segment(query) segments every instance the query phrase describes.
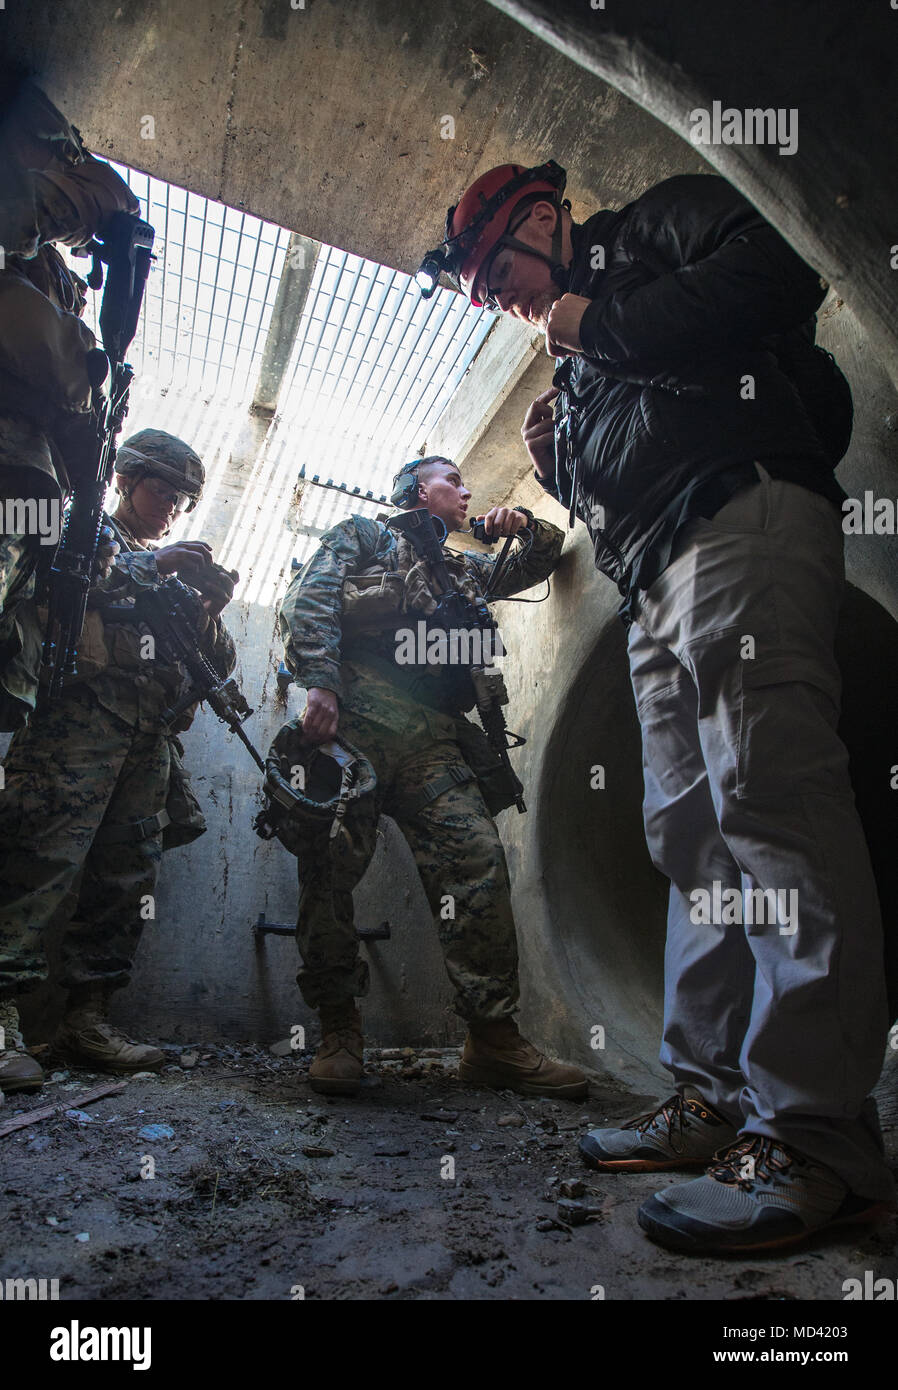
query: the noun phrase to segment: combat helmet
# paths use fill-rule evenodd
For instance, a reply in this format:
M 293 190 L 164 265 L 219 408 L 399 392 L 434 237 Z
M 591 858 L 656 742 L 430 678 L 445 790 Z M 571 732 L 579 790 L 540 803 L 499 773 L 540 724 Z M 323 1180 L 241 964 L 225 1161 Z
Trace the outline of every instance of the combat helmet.
M 146 428 L 130 436 L 118 447 L 115 464 L 115 474 L 134 477 L 136 481 L 149 474 L 162 478 L 190 499 L 185 506 L 188 512 L 194 508 L 201 495 L 205 480 L 205 471 L 201 460 L 194 450 L 180 438 L 161 430 Z
M 373 767 L 362 753 L 342 737 L 314 746 L 303 740 L 302 717 L 286 722 L 276 736 L 267 754 L 264 787 L 266 802 L 254 822 L 255 832 L 265 839 L 277 837 L 291 853 L 299 857 L 315 842 L 332 852 L 351 839 L 359 815 L 377 820 L 373 795 L 377 782 Z M 347 814 L 351 808 L 352 814 L 348 823 Z

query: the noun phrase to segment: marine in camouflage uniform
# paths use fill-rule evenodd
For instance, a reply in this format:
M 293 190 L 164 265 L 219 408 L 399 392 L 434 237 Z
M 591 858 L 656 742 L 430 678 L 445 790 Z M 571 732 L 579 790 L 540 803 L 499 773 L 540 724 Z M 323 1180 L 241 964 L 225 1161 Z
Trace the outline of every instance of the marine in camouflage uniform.
M 137 212 L 139 202 L 112 167 L 87 155 L 78 132 L 31 81 L 7 81 L 5 101 L 0 102 L 0 508 L 0 729 L 16 729 L 35 707 L 42 637 L 33 599 L 37 574 L 48 571 L 55 549 L 27 527 L 22 510 L 11 515 L 7 503 L 18 501 L 54 508 L 56 518 L 89 449 L 90 391 L 86 368 L 87 353 L 96 345 L 93 335 L 81 321 L 87 285 L 70 270 L 52 242 L 74 247 L 86 245 L 115 211 Z
M 188 689 L 184 666 L 147 656 L 146 631 L 135 622 L 103 616 L 103 605 L 118 603 L 173 572 L 209 597 L 201 648 L 224 676 L 237 661 L 233 642 L 216 615 L 234 589 L 211 564 L 211 550 L 201 543 L 153 548 L 146 534 L 162 535 L 178 505 L 195 503 L 202 485 L 202 464 L 189 446 L 164 432 L 146 429 L 125 442 L 117 452 L 117 484 L 124 497 L 111 521 L 121 548 L 108 579 L 96 587 L 79 647 L 78 676 L 54 701 L 41 705 L 29 724 L 15 735 L 5 762 L 6 786 L 0 797 L 0 1022 L 15 1041 L 18 1029 L 15 999 L 47 978 L 43 935 L 50 923 L 69 917 L 61 945 L 61 982 L 69 991 L 69 1003 L 58 1041 L 71 1056 L 96 1068 L 121 1072 L 157 1068 L 164 1059 L 159 1049 L 132 1043 L 107 1022 L 108 995 L 126 983 L 155 886 L 167 823 L 172 761 L 179 762 L 180 747 L 162 722 L 162 713 Z M 8 1038 L 6 1051 L 0 1050 L 0 1085 L 4 1090 L 33 1089 L 42 1080 L 38 1064 Z M 181 731 L 193 721 L 194 704 L 175 727 Z
M 499 835 L 471 765 L 485 766 L 492 760 L 484 733 L 461 713 L 445 668 L 397 665 L 397 631 L 414 627 L 437 607 L 432 574 L 404 535 L 377 521 L 354 516 L 333 528 L 287 591 L 279 617 L 288 666 L 309 695 L 303 730 L 311 744 L 336 735 L 363 753 L 377 773 L 374 812 L 392 815 L 409 843 L 434 916 L 458 1012 L 470 1025 L 461 1074 L 468 1081 L 511 1086 L 534 1093 L 578 1097 L 586 1093 L 586 1078 L 574 1068 L 548 1061 L 518 1034 L 513 1018 L 519 999 L 517 949 L 506 862 Z M 352 1094 L 361 1076 L 362 1030 L 354 1000 L 368 991 L 368 967 L 359 957 L 351 892 L 366 870 L 375 849 L 377 816 L 349 808 L 350 848 L 339 855 L 301 854 L 297 940 L 303 963 L 297 979 L 306 1003 L 321 1011 L 324 1038 L 310 1075 L 314 1089 Z M 489 514 L 488 533 L 511 535 L 527 524 L 533 543 L 512 555 L 493 596 L 499 598 L 527 589 L 550 575 L 560 559 L 564 533 L 527 512 L 497 507 Z M 452 529 L 460 525 L 470 494 L 450 460 L 418 460 L 399 476 L 393 501 L 400 505 L 424 505 Z M 481 597 L 497 557 L 444 550 L 445 561 L 459 588 L 471 599 Z

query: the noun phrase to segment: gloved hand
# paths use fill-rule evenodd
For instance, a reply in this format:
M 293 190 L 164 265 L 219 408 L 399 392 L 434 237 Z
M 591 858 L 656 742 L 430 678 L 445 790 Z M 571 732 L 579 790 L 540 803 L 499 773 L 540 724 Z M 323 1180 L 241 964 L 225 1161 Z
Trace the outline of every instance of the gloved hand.
M 234 589 L 240 577 L 236 570 L 228 570 L 216 563 L 212 563 L 211 570 L 207 571 L 198 587 L 203 597 L 203 605 L 210 617 L 217 618 L 233 597 Z
M 139 201 L 122 178 L 106 162 L 90 159 L 63 173 L 35 173 L 33 177 L 38 218 L 42 241 L 54 240 L 75 247 L 87 244 L 94 236 L 103 239 L 108 220 L 114 212 L 140 213 Z
M 97 551 L 94 562 L 92 574 L 93 580 L 109 578 L 115 557 L 120 551 L 120 546 L 115 540 L 112 530 L 107 526 L 102 526 L 100 533 Z
M 205 542 L 182 541 L 157 548 L 154 553 L 158 573 L 162 575 L 176 574 L 182 581 L 198 591 L 203 599 L 203 606 L 211 617 L 216 618 L 231 599 L 240 575 L 235 571 L 228 571 L 213 561 L 211 547 Z

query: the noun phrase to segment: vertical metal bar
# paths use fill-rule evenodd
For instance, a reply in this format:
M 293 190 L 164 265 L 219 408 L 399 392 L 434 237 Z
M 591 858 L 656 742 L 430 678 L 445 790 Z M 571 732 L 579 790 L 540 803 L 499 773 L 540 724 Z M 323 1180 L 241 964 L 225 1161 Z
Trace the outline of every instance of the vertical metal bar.
M 206 391 L 206 370 L 208 362 L 208 353 L 212 336 L 219 276 L 222 260 L 222 250 L 228 210 L 226 206 L 221 204 L 223 210 L 218 249 L 215 261 L 215 271 L 211 289 L 211 298 L 208 331 L 205 337 L 200 375 L 201 390 Z M 198 276 L 197 297 L 197 311 L 203 264 L 203 259 L 201 254 L 200 272 Z
M 217 389 L 220 377 L 221 367 L 221 359 L 224 354 L 227 336 L 227 332 L 237 275 L 237 271 L 244 227 L 246 222 L 246 215 L 244 211 L 241 215 L 241 220 L 235 257 L 233 264 L 233 271 L 224 318 L 224 326 L 222 334 L 221 350 L 216 370 L 215 380 L 212 389 L 214 393 Z M 231 369 L 231 378 L 233 381 L 233 369 Z M 214 307 L 214 294 L 213 296 L 213 309 Z

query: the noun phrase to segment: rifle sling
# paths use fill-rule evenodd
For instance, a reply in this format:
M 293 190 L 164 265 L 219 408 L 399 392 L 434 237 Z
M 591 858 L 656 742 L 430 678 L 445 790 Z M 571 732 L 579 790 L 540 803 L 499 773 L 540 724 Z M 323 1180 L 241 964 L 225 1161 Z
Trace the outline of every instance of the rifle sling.
M 163 810 L 154 815 L 136 822 L 117 825 L 101 826 L 94 837 L 93 843 L 103 845 L 146 840 L 160 833 L 172 822 L 167 810 Z

